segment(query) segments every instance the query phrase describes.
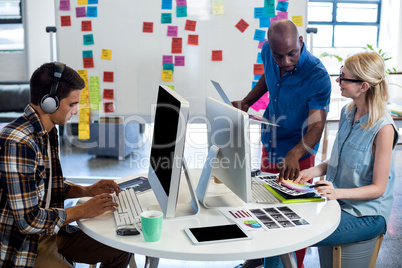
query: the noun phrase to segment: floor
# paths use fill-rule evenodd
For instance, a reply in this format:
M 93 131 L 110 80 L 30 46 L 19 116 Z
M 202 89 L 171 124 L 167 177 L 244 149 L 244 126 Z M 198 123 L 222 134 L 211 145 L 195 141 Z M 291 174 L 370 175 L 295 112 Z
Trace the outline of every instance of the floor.
M 65 177 L 73 181 L 83 181 L 87 183 L 91 183 L 96 181 L 101 178 L 115 178 L 142 173 L 147 173 L 150 148 L 149 142 L 146 142 L 138 148 L 124 160 L 120 160 L 112 157 L 103 157 L 88 155 L 84 144 L 72 137 L 65 139 L 61 146 L 60 153 L 61 163 Z M 401 232 L 402 222 L 401 216 L 402 198 L 402 146 L 398 145 L 395 154 L 396 180 L 394 190 L 394 197 L 395 199 L 387 233 L 384 238 L 377 261 L 376 267 L 387 268 L 402 267 L 402 256 L 400 253 L 402 238 Z M 207 151 L 206 142 L 206 130 L 201 127 L 194 126 L 189 128 L 186 139 L 185 155 L 189 168 L 201 168 Z M 233 267 L 241 263 L 242 260 L 227 262 L 195 262 L 160 259 L 159 268 L 187 267 L 220 268 Z M 260 159 L 260 154 L 261 146 L 259 142 L 259 129 L 250 128 L 250 146 L 251 150 L 252 166 L 258 167 L 258 159 Z M 316 248 L 310 248 L 306 256 L 304 264 L 306 268 L 311 268 L 320 267 Z M 138 267 L 143 267 L 144 260 L 144 256 L 136 255 L 136 260 Z M 144 140 L 149 141 L 150 139 L 149 130 L 147 126 L 144 136 Z M 317 158 L 316 163 L 320 162 L 320 154 L 317 154 Z M 89 267 L 86 265 L 76 265 L 80 268 Z

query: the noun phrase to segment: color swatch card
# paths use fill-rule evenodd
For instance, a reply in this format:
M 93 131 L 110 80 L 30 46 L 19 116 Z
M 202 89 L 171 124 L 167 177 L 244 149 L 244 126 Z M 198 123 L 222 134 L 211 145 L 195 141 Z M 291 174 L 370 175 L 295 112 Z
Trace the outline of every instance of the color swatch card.
M 249 210 L 242 208 L 236 208 L 230 207 L 232 208 L 219 208 L 220 212 L 229 219 L 236 223 L 240 226 L 245 230 L 249 231 L 251 230 L 255 231 L 264 229 L 263 225 L 256 220 L 252 215 Z
M 288 180 L 286 180 L 280 185 L 279 185 L 277 180 L 269 177 L 262 176 L 258 176 L 259 179 L 270 186 L 277 191 L 284 193 L 290 196 L 303 196 L 307 194 L 312 194 L 314 197 L 315 189 L 311 188 L 309 188 L 309 185 L 305 184 L 297 184 L 292 181 Z

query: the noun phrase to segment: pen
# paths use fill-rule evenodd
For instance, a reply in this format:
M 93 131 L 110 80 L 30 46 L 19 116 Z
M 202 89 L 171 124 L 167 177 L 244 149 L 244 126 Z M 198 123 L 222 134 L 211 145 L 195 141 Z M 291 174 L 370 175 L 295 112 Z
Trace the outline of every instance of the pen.
M 315 185 L 310 185 L 309 188 L 314 188 L 322 186 L 327 186 L 324 184 L 313 184 Z

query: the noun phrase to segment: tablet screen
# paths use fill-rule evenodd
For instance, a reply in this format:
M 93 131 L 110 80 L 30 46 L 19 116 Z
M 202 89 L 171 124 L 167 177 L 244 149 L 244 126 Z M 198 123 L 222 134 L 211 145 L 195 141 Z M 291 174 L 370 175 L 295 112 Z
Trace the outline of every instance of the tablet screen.
M 206 242 L 223 240 L 227 240 L 243 238 L 249 238 L 244 232 L 238 225 L 234 224 L 229 225 L 211 226 L 205 227 L 189 228 L 190 232 L 194 235 L 198 242 Z

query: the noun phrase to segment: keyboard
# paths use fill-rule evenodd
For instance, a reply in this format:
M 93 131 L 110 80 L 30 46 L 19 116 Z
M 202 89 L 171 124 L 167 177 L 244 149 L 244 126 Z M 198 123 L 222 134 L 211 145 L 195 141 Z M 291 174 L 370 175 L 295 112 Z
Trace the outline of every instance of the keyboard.
M 135 234 L 139 234 L 139 230 L 141 230 L 141 218 L 142 208 L 139 202 L 136 194 L 133 188 L 128 188 L 120 192 L 119 197 L 114 193 L 112 196 L 114 201 L 119 205 L 114 212 L 114 216 L 117 228 L 116 230 L 118 234 L 122 235 Z
M 252 199 L 253 203 L 257 203 L 274 204 L 280 203 L 280 202 L 268 189 L 264 187 L 264 183 L 253 177 L 252 182 Z

